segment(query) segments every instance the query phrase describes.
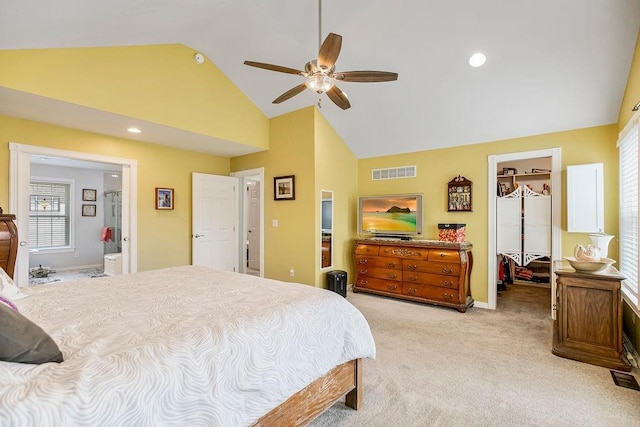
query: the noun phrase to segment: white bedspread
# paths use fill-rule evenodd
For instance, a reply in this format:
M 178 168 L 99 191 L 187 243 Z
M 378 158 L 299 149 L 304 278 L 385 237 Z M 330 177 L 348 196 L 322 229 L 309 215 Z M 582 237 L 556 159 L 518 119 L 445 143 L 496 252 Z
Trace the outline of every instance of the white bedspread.
M 65 358 L 65 362 L 34 365 L 0 362 L 0 426 L 141 426 L 186 425 L 229 426 L 248 425 L 335 366 L 355 358 L 375 358 L 375 345 L 367 322 L 359 311 L 338 294 L 308 286 L 213 270 L 205 267 L 186 266 L 113 277 L 93 278 L 27 288 L 28 297 L 17 301 L 20 311 L 47 331 L 58 344 Z

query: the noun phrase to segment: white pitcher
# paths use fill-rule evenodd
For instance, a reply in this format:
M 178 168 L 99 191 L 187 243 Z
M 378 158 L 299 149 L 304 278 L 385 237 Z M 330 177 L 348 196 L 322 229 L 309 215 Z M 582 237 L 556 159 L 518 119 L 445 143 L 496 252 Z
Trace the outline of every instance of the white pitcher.
M 606 258 L 608 254 L 608 246 L 611 240 L 615 236 L 602 233 L 596 233 L 592 234 L 588 234 L 594 246 L 598 248 L 600 252 L 600 256 Z

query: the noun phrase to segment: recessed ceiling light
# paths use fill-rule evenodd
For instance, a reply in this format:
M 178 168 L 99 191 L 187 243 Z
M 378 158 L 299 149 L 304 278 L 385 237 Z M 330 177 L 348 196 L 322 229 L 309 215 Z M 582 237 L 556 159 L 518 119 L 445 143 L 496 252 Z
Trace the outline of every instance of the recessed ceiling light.
M 469 58 L 468 62 L 470 66 L 475 67 L 479 67 L 485 64 L 486 60 L 486 56 L 484 54 L 480 53 L 475 53 Z
M 135 133 L 141 133 L 141 130 L 139 128 L 131 127 L 127 129 L 128 132 Z

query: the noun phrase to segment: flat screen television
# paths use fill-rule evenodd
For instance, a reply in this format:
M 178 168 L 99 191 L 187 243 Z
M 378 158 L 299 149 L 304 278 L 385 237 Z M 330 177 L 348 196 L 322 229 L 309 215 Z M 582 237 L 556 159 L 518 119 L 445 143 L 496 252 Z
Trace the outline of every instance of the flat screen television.
M 415 236 L 421 236 L 423 231 L 422 227 L 423 205 L 422 194 L 401 194 L 397 195 L 361 196 L 358 199 L 358 231 L 360 235 L 371 237 L 384 237 L 407 238 Z

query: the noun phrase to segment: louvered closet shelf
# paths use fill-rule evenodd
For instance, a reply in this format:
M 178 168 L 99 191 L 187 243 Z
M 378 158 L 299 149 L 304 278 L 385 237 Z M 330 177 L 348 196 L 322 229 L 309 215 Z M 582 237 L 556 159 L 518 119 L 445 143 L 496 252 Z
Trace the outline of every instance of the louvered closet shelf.
M 530 185 L 518 180 L 521 176 L 532 177 L 550 177 L 548 173 L 541 174 L 511 175 L 504 176 L 512 179 L 513 186 L 518 181 L 519 187 L 505 195 L 497 197 L 497 254 L 511 259 L 516 265 L 513 269 L 513 283 L 547 287 L 550 287 L 551 267 L 550 259 L 551 251 L 551 197 L 548 193 L 549 189 L 547 181 L 535 181 L 540 189 L 545 189 L 547 194 L 539 193 L 531 189 Z

